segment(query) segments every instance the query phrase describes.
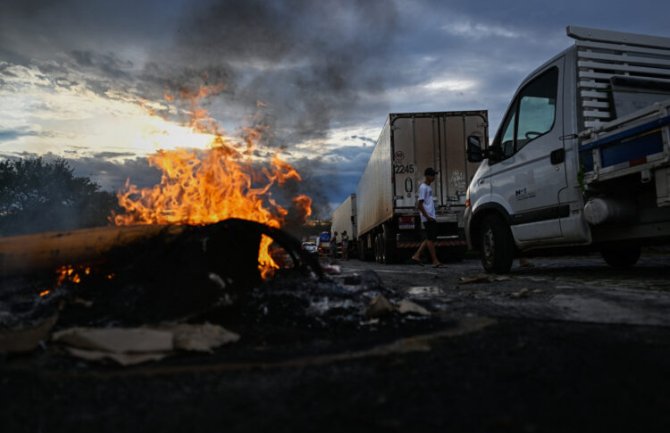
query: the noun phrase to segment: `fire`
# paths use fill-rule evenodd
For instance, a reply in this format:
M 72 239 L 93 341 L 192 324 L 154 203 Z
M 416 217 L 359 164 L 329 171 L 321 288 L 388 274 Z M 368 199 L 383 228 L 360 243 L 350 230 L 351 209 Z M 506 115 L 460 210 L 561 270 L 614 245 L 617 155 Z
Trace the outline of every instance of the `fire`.
M 56 286 L 60 286 L 62 284 L 67 281 L 77 284 L 81 282 L 82 278 L 82 274 L 87 276 L 91 274 L 91 269 L 87 266 L 79 266 L 65 265 L 60 267 L 56 270 L 57 278 Z
M 304 194 L 302 195 L 296 196 L 293 200 L 294 205 L 300 210 L 305 220 L 312 214 L 311 206 L 312 202 L 311 198 Z
M 234 141 L 224 136 L 216 123 L 204 109 L 198 107 L 197 101 L 213 92 L 220 91 L 220 87 L 201 89 L 196 92 L 181 92 L 180 97 L 187 97 L 191 102 L 191 120 L 189 124 L 195 134 L 207 133 L 213 136 L 208 150 L 161 150 L 149 157 L 149 163 L 163 171 L 160 183 L 148 188 L 139 188 L 128 181 L 124 190 L 116 195 L 126 213 L 112 217 L 116 225 L 144 224 L 178 224 L 199 225 L 210 224 L 232 217 L 253 220 L 279 229 L 288 211 L 271 198 L 270 189 L 275 185 L 282 185 L 289 180 L 301 181 L 301 176 L 293 167 L 275 154 L 264 168 L 254 168 L 251 156 L 263 133 L 263 128 L 244 128 L 241 139 L 246 147 L 246 152 L 239 151 Z M 259 268 L 264 278 L 269 277 L 278 267 L 269 254 L 270 238 L 262 237 L 259 255 Z M 305 195 L 297 197 L 294 201 L 306 214 L 311 213 L 311 200 Z
M 54 286 L 54 290 L 66 282 L 77 284 L 81 283 L 83 276 L 91 276 L 91 267 L 84 265 L 79 265 L 75 266 L 71 265 L 64 265 L 56 269 L 56 282 Z M 50 289 L 46 289 L 39 292 L 39 296 L 43 298 L 49 295 L 53 291 Z

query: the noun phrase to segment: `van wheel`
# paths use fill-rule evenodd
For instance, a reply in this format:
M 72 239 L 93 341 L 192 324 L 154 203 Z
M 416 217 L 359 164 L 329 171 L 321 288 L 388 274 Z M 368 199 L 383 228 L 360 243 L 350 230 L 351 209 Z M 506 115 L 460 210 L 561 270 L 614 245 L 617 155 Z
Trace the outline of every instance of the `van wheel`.
M 499 217 L 492 215 L 485 218 L 481 226 L 480 239 L 480 252 L 482 265 L 487 272 L 497 273 L 501 274 L 508 273 L 511 269 L 514 256 L 514 244 L 510 229 L 506 223 Z
M 617 268 L 628 268 L 634 266 L 641 256 L 641 247 L 636 245 L 617 246 L 607 245 L 601 249 L 601 254 L 606 263 L 612 267 Z

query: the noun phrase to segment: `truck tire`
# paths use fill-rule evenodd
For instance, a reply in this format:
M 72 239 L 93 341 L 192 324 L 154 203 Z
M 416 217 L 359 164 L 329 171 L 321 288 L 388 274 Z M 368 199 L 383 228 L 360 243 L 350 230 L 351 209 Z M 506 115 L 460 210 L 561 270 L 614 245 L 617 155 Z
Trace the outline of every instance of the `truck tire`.
M 375 262 L 377 263 L 381 263 L 381 237 L 378 233 L 373 236 L 373 247 Z
M 610 266 L 616 268 L 629 268 L 635 265 L 639 259 L 641 254 L 641 247 L 636 245 L 615 246 L 610 245 L 601 248 L 601 254 L 606 263 Z
M 393 231 L 392 227 L 389 223 L 383 224 L 383 232 L 381 235 L 381 245 L 382 263 L 387 264 L 391 264 L 396 262 L 396 246 L 395 235 Z
M 358 241 L 358 256 L 359 260 L 364 261 L 366 261 L 366 249 L 365 247 L 366 241 L 364 237 L 360 237 Z
M 494 215 L 490 215 L 485 218 L 481 225 L 480 240 L 480 255 L 482 265 L 487 272 L 503 274 L 508 273 L 511 269 L 514 257 L 514 244 L 511 232 L 507 224 L 500 218 Z

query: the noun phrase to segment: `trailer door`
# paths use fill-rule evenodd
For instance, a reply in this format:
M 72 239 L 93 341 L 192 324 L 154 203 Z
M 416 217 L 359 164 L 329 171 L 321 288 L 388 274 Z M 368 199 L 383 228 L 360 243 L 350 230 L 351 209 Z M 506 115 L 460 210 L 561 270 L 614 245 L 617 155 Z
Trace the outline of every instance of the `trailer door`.
M 393 158 L 393 173 L 394 195 L 395 209 L 403 208 L 411 210 L 415 208 L 415 197 L 418 191 L 417 177 L 419 173 L 416 163 L 416 130 L 415 119 L 412 117 L 399 117 L 391 116 L 391 135 Z

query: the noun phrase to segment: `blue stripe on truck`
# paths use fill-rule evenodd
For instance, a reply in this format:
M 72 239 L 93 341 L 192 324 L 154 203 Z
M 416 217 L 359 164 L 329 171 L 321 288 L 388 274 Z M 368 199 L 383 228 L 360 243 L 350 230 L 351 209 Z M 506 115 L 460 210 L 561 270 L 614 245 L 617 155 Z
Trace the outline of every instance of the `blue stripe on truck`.
M 601 163 L 603 168 L 625 162 L 635 161 L 650 155 L 663 152 L 663 140 L 660 128 L 670 124 L 670 116 L 666 116 L 613 135 L 608 137 L 602 138 L 580 148 L 580 160 L 586 172 L 593 170 L 593 149 L 597 149 L 600 153 Z
M 580 148 L 580 151 L 586 151 L 601 147 L 612 142 L 623 140 L 648 131 L 662 127 L 666 125 L 670 124 L 670 116 L 666 116 L 643 124 L 638 126 L 607 137 L 602 138 Z

